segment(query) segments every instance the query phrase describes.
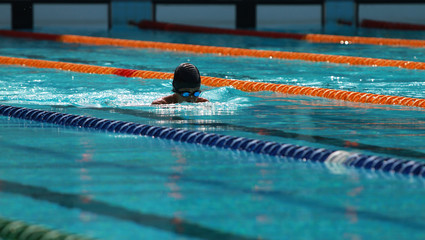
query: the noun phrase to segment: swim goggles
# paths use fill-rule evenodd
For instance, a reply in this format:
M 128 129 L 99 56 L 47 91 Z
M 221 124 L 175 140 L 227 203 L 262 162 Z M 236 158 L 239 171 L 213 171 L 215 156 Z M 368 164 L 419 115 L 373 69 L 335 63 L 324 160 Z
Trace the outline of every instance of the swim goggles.
M 187 97 L 191 96 L 191 95 L 195 97 L 199 97 L 201 92 L 199 89 L 198 91 L 192 92 L 187 91 L 177 92 L 178 93 L 183 97 Z

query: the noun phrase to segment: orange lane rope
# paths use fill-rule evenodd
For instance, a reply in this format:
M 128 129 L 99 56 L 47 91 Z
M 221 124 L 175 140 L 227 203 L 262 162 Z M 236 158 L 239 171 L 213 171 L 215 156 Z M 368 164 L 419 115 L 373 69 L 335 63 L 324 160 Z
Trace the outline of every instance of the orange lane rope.
M 250 30 L 233 29 L 229 29 L 208 27 L 204 27 L 178 24 L 144 20 L 137 23 L 130 20 L 130 25 L 135 25 L 143 29 L 154 29 L 168 31 L 175 31 L 201 33 L 222 34 L 263 37 L 270 38 L 284 38 L 301 40 L 305 40 L 310 42 L 321 43 L 355 44 L 385 45 L 393 46 L 414 47 L 422 48 L 425 47 L 425 40 L 407 39 L 384 38 L 372 37 L 362 37 L 338 35 L 318 34 L 308 34 L 290 33 L 274 32 Z
M 312 34 L 311 34 L 306 34 L 303 39 L 311 42 L 322 43 L 328 43 L 351 44 L 361 44 L 380 45 L 395 46 L 408 47 L 425 48 L 425 40 L 407 39 L 386 38 L 370 37 L 343 36 L 337 35 Z
M 363 19 L 360 25 L 361 27 L 370 28 L 378 28 L 389 29 L 408 30 L 416 30 L 421 31 L 425 30 L 425 25 L 421 24 L 404 23 L 396 22 L 391 22 L 383 21 L 368 19 Z
M 379 67 L 394 67 L 410 69 L 425 70 L 425 62 L 421 62 L 397 60 L 347 56 L 296 52 L 261 50 L 224 47 L 185 44 L 169 43 L 120 39 L 72 35 L 61 35 L 40 33 L 22 32 L 6 30 L 0 30 L 0 35 L 28 38 L 43 40 L 49 40 L 67 43 L 72 43 L 98 45 L 106 45 L 139 48 L 149 48 L 170 51 L 178 51 L 202 54 L 215 54 L 227 56 L 243 56 L 263 58 L 272 58 L 290 60 L 301 60 L 315 62 L 322 62 L 342 64 L 359 65 Z
M 236 89 L 249 92 L 260 91 L 269 91 L 287 94 L 313 96 L 346 101 L 377 104 L 398 105 L 418 107 L 425 108 L 425 99 L 411 98 L 405 97 L 384 95 L 346 91 L 312 87 L 298 86 L 281 84 L 267 83 L 248 81 L 228 79 L 214 77 L 202 76 L 202 84 L 209 86 L 215 87 L 232 86 Z M 50 68 L 84 73 L 99 74 L 109 74 L 127 77 L 135 77 L 147 79 L 173 79 L 172 73 L 127 69 L 80 64 L 42 60 L 0 56 L 0 64 L 5 65 L 17 65 L 29 67 L 44 68 Z

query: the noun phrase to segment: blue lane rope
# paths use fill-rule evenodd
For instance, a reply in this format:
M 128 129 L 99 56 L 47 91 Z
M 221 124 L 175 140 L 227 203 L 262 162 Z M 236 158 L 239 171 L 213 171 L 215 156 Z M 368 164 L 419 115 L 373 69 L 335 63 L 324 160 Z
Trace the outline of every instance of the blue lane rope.
M 425 177 L 425 163 L 388 157 L 372 156 L 365 155 L 338 150 L 338 151 L 321 148 L 314 148 L 289 144 L 284 144 L 273 142 L 209 133 L 141 124 L 131 122 L 119 121 L 76 115 L 67 114 L 55 112 L 3 105 L 0 105 L 0 114 L 6 116 L 23 119 L 60 125 L 90 129 L 101 130 L 112 132 L 145 136 L 189 143 L 199 144 L 213 147 L 243 151 L 261 154 L 291 158 L 306 161 L 341 164 L 346 166 L 386 172 Z

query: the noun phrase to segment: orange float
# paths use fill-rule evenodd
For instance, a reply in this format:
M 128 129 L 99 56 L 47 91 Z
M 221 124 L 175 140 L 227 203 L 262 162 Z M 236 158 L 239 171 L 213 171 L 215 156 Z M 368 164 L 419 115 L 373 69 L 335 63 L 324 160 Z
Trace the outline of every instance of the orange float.
M 144 20 L 137 23 L 133 22 L 130 22 L 131 25 L 135 25 L 143 29 L 153 29 L 169 31 L 176 31 L 198 33 L 224 34 L 261 37 L 270 38 L 281 38 L 301 40 L 317 43 L 327 43 L 350 44 L 360 44 L 383 45 L 410 47 L 425 47 L 425 40 L 405 39 L 382 38 L 374 37 L 344 36 L 340 35 L 314 34 L 283 33 L 279 32 L 261 31 L 251 30 L 229 29 L 193 26 Z M 425 25 L 403 24 L 392 24 L 386 23 L 385 25 L 381 22 L 369 20 L 362 20 L 362 27 L 378 27 L 387 26 L 387 28 L 397 26 L 398 29 L 425 30 Z
M 417 62 L 397 60 L 370 58 L 349 56 L 329 55 L 312 53 L 290 52 L 265 50 L 247 49 L 198 45 L 156 42 L 108 38 L 71 35 L 62 35 L 15 31 L 5 30 L 0 30 L 0 35 L 13 37 L 30 38 L 40 40 L 44 40 L 57 41 L 67 43 L 72 43 L 98 45 L 104 45 L 128 47 L 139 48 L 149 48 L 158 49 L 166 51 L 180 51 L 201 54 L 215 54 L 227 56 L 243 56 L 263 58 L 271 58 L 291 60 L 299 60 L 315 62 L 323 62 L 341 64 L 360 65 L 378 67 L 395 67 L 421 70 L 425 70 L 425 62 Z
M 346 91 L 312 87 L 299 86 L 280 84 L 256 82 L 203 76 L 201 78 L 202 84 L 213 87 L 232 86 L 236 89 L 249 92 L 260 91 L 270 91 L 288 94 L 314 96 L 332 99 L 355 102 L 379 104 L 388 104 L 410 106 L 425 108 L 425 99 L 411 98 L 405 97 L 384 95 Z M 108 67 L 52 61 L 20 58 L 0 56 L 0 64 L 5 65 L 16 65 L 28 67 L 44 68 L 48 68 L 85 73 L 108 74 L 116 75 L 126 77 L 135 77 L 147 79 L 173 79 L 173 73 L 158 72 Z

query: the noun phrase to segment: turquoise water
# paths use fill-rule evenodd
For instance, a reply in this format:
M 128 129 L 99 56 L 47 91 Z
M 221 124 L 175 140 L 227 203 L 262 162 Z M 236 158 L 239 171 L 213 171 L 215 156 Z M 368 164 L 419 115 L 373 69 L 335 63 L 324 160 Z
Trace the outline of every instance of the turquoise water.
M 149 138 L 93 131 L 0 117 L 1 134 L 0 139 L 0 216 L 102 239 L 397 239 L 424 239 L 425 215 L 422 200 L 425 195 L 424 183 L 421 179 L 330 165 L 309 163 Z M 152 100 L 170 93 L 172 83 L 167 80 L 126 78 L 117 76 L 85 74 L 46 69 L 0 66 L 0 104 L 33 108 L 162 126 L 181 128 L 295 144 L 421 161 L 425 161 L 424 109 L 408 107 L 354 103 L 310 97 L 279 94 L 268 92 L 246 93 L 229 87 L 213 88 L 203 86 L 203 97 L 210 99 L 210 103 L 151 106 Z M 170 72 L 181 62 L 191 62 L 198 66 L 202 75 L 237 79 L 279 83 L 421 98 L 425 98 L 422 88 L 425 71 L 392 68 L 379 68 L 268 59 L 238 58 L 99 46 L 85 46 L 0 37 L 0 55 L 63 61 L 126 68 Z M 424 61 L 423 49 L 360 45 L 313 44 L 291 40 L 279 40 L 244 37 L 155 32 L 124 28 L 105 33 L 99 32 L 90 35 L 161 41 L 278 50 L 350 55 L 396 59 Z M 401 32 L 394 32 L 394 37 L 399 37 Z

